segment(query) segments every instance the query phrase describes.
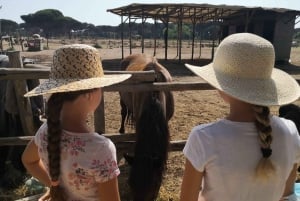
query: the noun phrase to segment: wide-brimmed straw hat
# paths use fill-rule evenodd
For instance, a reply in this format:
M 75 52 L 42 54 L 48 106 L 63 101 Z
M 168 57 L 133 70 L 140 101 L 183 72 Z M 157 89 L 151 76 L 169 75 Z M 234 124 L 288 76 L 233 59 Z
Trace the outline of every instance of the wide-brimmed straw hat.
M 213 62 L 203 67 L 194 66 L 187 64 L 185 66 L 197 75 L 201 77 L 214 87 L 237 99 L 253 104 L 265 106 L 278 105 L 283 105 L 293 102 L 299 98 L 300 94 L 299 86 L 296 80 L 284 71 L 274 68 L 275 56 L 273 45 L 270 42 L 263 38 L 254 34 L 246 33 L 239 33 L 237 34 L 233 34 L 225 38 L 220 44 L 216 52 Z
M 65 45 L 55 51 L 53 57 L 53 63 L 50 72 L 49 79 L 42 83 L 37 87 L 23 96 L 27 97 L 48 94 L 64 92 L 76 91 L 97 88 L 103 87 L 119 83 L 127 79 L 132 75 L 128 74 L 124 74 L 104 75 L 99 51 L 95 48 L 88 45 L 80 44 L 74 44 L 70 45 Z

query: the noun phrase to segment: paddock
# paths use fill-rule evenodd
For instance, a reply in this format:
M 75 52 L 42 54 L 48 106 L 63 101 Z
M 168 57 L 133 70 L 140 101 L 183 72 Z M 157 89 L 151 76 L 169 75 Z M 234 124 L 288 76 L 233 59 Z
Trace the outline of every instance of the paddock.
M 151 81 L 154 72 L 146 72 L 143 74 L 134 73 L 133 77 L 126 83 L 109 87 L 104 89 L 104 96 L 103 119 L 104 124 L 95 125 L 96 130 L 104 128 L 105 135 L 112 139 L 116 144 L 118 152 L 132 149 L 135 137 L 133 132 L 122 135 L 118 133 L 114 133 L 120 125 L 119 119 L 112 121 L 111 115 L 108 111 L 113 111 L 120 115 L 118 110 L 113 103 L 118 101 L 117 91 L 125 91 L 138 90 L 142 91 L 147 90 L 171 90 L 176 92 L 175 102 L 175 118 L 170 122 L 172 138 L 170 149 L 171 153 L 171 159 L 168 164 L 167 177 L 164 185 L 161 189 L 161 194 L 168 194 L 167 197 L 176 199 L 176 194 L 178 194 L 178 183 L 180 183 L 180 171 L 179 167 L 183 165 L 181 152 L 186 140 L 182 133 L 188 134 L 186 130 L 181 127 L 186 126 L 191 128 L 191 124 L 193 125 L 217 119 L 212 113 L 218 112 L 218 118 L 220 118 L 226 109 L 223 102 L 213 98 L 218 94 L 206 83 L 197 78 L 195 80 L 191 73 L 185 71 L 188 77 L 187 81 L 183 81 L 175 76 L 175 80 L 172 84 L 158 83 L 153 84 Z M 18 68 L 11 66 L 15 68 L 6 68 L 0 69 L 0 80 L 7 80 L 18 81 L 26 79 L 44 79 L 48 77 L 49 71 L 47 68 L 39 68 L 45 66 L 33 65 L 35 66 L 26 65 L 26 68 Z M 24 145 L 32 138 L 33 132 L 27 136 L 15 138 L 5 138 L 0 140 L 0 146 Z M 299 81 L 299 73 L 295 66 L 293 68 L 287 67 L 282 67 L 294 76 Z M 179 75 L 179 70 L 175 68 L 174 63 L 171 62 L 163 64 L 173 66 L 171 74 Z M 108 67 L 111 62 L 118 62 L 114 61 L 103 60 L 103 65 Z M 126 175 L 127 170 L 125 166 L 121 166 L 121 171 Z M 185 100 L 190 99 L 190 102 L 176 101 L 181 99 L 185 96 Z M 123 73 L 115 71 L 107 71 L 106 69 L 105 73 Z M 186 105 L 190 106 L 183 109 L 182 105 Z M 214 112 L 210 106 L 209 105 L 214 105 Z M 132 84 L 134 80 L 140 84 Z M 126 191 L 126 187 L 122 186 L 122 190 Z M 111 122 L 112 125 L 108 125 L 107 122 Z M 182 63 L 179 67 L 184 68 Z M 273 112 L 276 112 L 276 108 L 274 108 Z M 176 120 L 180 117 L 180 121 Z M 145 82 L 146 77 L 148 81 Z M 121 180 L 125 180 L 123 177 Z
M 24 98 L 23 95 L 27 90 L 25 80 L 37 80 L 48 79 L 50 68 L 46 66 L 34 64 L 27 64 L 25 69 L 22 65 L 19 52 L 9 52 L 11 63 L 14 66 L 7 68 L 0 68 L 0 80 L 12 80 L 16 89 L 15 91 L 18 103 L 18 107 L 20 114 L 21 121 L 25 136 L 23 137 L 9 137 L 0 139 L 0 146 L 26 145 L 32 138 L 37 128 L 34 127 L 30 101 L 28 98 Z M 174 91 L 197 90 L 213 90 L 213 88 L 204 81 L 194 82 L 175 82 L 170 83 L 160 82 L 154 82 L 156 76 L 154 71 L 146 71 L 142 72 L 130 71 L 104 71 L 105 74 L 116 74 L 129 73 L 133 75 L 128 81 L 122 83 L 106 87 L 103 88 L 104 92 L 116 92 L 120 91 L 125 92 L 150 91 L 156 90 L 161 91 Z M 105 133 L 105 111 L 104 104 L 101 104 L 96 111 L 92 120 L 95 131 L 109 137 L 116 145 L 118 150 L 123 149 L 130 149 L 135 137 L 134 133 L 118 134 L 120 133 Z M 185 142 L 186 141 L 172 141 L 170 151 L 174 150 L 175 151 L 181 150 Z

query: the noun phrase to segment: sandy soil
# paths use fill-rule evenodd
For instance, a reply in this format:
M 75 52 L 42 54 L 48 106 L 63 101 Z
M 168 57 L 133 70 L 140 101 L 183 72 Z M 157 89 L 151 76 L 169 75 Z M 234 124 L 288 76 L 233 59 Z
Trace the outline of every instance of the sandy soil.
M 169 123 L 172 140 L 182 140 L 186 139 L 192 127 L 198 124 L 210 122 L 223 117 L 226 115 L 228 107 L 219 97 L 215 90 L 204 90 L 202 91 L 178 91 L 174 92 L 175 98 L 175 114 Z M 184 162 L 184 158 L 181 152 L 171 152 L 169 156 L 168 167 L 163 184 L 160 191 L 160 200 L 166 201 L 170 200 L 174 201 L 179 200 L 180 185 L 182 180 Z M 184 62 L 179 63 L 176 56 L 177 54 L 176 48 L 170 48 L 168 53 L 170 61 L 164 62 L 164 49 L 161 48 L 157 50 L 157 58 L 166 66 L 173 76 L 175 81 L 194 81 L 198 79 L 184 67 Z M 117 133 L 120 123 L 120 116 L 119 97 L 117 92 L 105 92 L 105 107 L 106 129 L 106 133 Z M 121 47 L 116 47 L 110 48 L 104 41 L 99 42 L 103 48 L 99 49 L 105 70 L 116 69 L 121 57 Z M 34 59 L 38 62 L 48 64 L 51 60 L 52 51 L 61 45 L 61 41 L 54 41 L 49 44 L 50 49 L 38 52 L 21 52 L 21 55 Z M 126 181 L 128 174 L 128 167 L 125 163 L 120 166 L 122 172 L 120 178 L 120 188 L 122 200 L 128 200 L 128 188 Z M 291 63 L 299 67 L 300 65 L 300 48 L 293 48 L 291 56 Z M 191 49 L 187 44 L 182 51 L 182 59 L 191 59 Z M 204 48 L 201 52 L 201 58 L 210 58 L 210 49 Z M 146 48 L 144 53 L 153 54 L 153 48 Z M 194 58 L 199 58 L 199 47 L 195 52 Z M 135 48 L 132 52 L 141 52 L 141 48 Z M 126 49 L 124 56 L 129 55 L 129 50 Z M 277 113 L 277 108 L 272 108 L 273 113 Z

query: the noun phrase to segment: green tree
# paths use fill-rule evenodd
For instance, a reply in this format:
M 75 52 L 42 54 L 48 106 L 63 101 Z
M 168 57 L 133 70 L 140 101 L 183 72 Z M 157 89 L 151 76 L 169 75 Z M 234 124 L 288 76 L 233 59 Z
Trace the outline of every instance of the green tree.
M 0 24 L 1 28 L 0 33 L 2 35 L 12 35 L 10 34 L 15 33 L 16 29 L 18 29 L 19 26 L 17 22 L 16 24 L 16 22 L 11 20 L 1 19 L 1 23 L 0 21 L 1 25 Z
M 50 35 L 51 33 L 56 34 L 64 34 L 68 32 L 72 29 L 75 29 L 82 28 L 82 23 L 70 17 L 65 17 L 60 11 L 53 9 L 46 9 L 44 10 L 40 10 L 33 14 L 23 15 L 22 14 L 21 18 L 28 26 L 33 27 L 37 27 L 43 30 L 46 35 L 46 37 Z

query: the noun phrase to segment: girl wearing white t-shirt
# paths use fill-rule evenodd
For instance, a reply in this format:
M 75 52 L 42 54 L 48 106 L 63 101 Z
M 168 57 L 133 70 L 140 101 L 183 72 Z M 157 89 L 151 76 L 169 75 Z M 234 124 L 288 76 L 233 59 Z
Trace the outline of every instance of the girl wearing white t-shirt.
M 294 173 L 300 158 L 300 140 L 296 126 L 293 122 L 270 114 L 269 106 L 276 105 L 283 105 L 293 102 L 300 97 L 300 89 L 297 82 L 288 74 L 280 70 L 274 68 L 275 55 L 273 45 L 266 40 L 256 35 L 248 33 L 238 33 L 226 37 L 220 44 L 216 52 L 213 62 L 207 66 L 201 67 L 185 65 L 197 75 L 201 77 L 218 90 L 223 99 L 230 107 L 228 115 L 224 118 L 214 122 L 197 126 L 192 129 L 183 152 L 186 157 L 186 161 L 180 196 L 182 201 L 194 201 L 198 200 L 215 201 L 278 201 L 284 196 L 293 194 L 287 186 L 294 182 Z

